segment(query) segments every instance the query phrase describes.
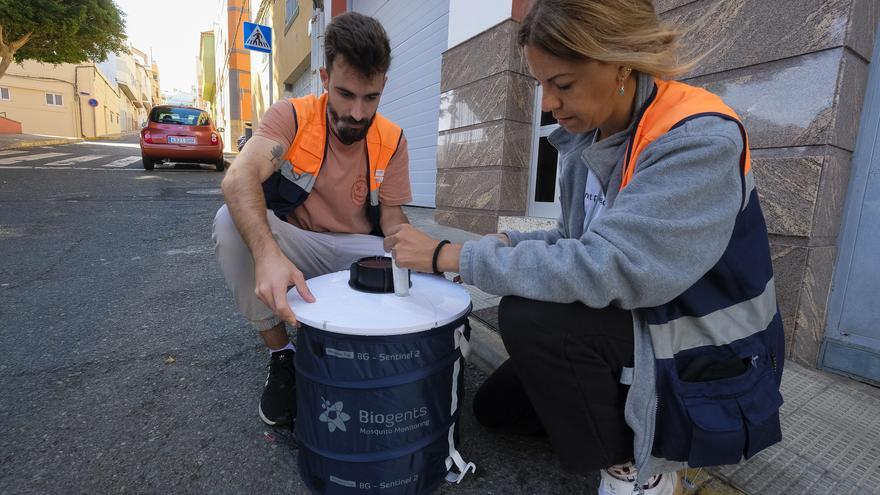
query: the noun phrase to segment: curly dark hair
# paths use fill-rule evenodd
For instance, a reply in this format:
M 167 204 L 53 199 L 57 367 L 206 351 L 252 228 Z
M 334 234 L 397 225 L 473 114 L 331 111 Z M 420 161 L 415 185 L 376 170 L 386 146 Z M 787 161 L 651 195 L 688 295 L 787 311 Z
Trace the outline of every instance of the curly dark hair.
M 326 31 L 324 48 L 326 70 L 330 71 L 337 56 L 341 55 L 347 63 L 368 78 L 378 73 L 387 73 L 391 60 L 389 39 L 384 28 L 376 19 L 354 12 L 346 12 L 333 18 Z

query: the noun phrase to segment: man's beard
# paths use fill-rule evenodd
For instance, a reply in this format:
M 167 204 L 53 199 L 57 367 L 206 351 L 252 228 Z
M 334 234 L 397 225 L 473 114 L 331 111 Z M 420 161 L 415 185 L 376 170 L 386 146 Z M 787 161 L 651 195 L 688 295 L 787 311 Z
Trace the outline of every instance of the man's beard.
M 364 139 L 375 116 L 375 114 L 368 119 L 358 121 L 348 116 L 341 118 L 328 101 L 328 111 L 331 125 L 335 134 L 343 144 L 350 145 L 360 140 Z

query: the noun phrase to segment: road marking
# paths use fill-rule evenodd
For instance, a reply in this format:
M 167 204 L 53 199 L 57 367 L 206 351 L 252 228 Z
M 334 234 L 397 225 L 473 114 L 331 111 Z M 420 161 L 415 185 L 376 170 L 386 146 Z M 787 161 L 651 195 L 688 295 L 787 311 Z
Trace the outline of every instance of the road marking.
M 55 167 L 39 165 L 12 165 L 0 167 L 0 172 L 10 170 L 50 170 L 57 171 L 62 170 L 66 171 L 73 170 L 102 171 L 116 171 L 145 173 L 142 168 L 116 168 L 94 167 Z M 211 169 L 173 169 L 173 174 L 202 174 Z M 159 176 L 145 176 L 141 178 L 154 178 L 159 179 Z M 160 178 L 163 180 L 173 180 L 163 177 Z
M 106 164 L 102 165 L 103 167 L 114 168 L 120 168 L 125 167 L 129 164 L 141 160 L 141 156 L 130 156 L 128 157 L 122 158 Z
M 68 158 L 53 162 L 42 164 L 45 166 L 66 166 L 82 162 L 90 161 L 105 157 L 107 155 L 82 155 Z
M 117 147 L 140 148 L 140 144 L 134 143 L 120 143 L 110 142 L 88 141 L 81 141 L 74 144 L 83 145 L 108 146 Z
M 42 166 L 38 165 L 34 166 L 18 165 L 8 166 L 0 167 L 0 172 L 10 170 L 52 170 L 56 171 L 61 170 L 67 171 L 72 170 L 109 171 L 122 171 L 145 172 L 141 169 L 131 168 L 113 168 L 91 167 L 62 167 L 64 168 Z M 195 170 L 192 172 L 199 172 L 201 171 Z M 182 172 L 190 172 L 188 171 L 179 171 Z
M 26 151 L 22 150 L 9 150 L 5 151 L 0 151 L 0 156 L 6 156 L 16 154 L 26 153 Z
M 70 153 L 43 153 L 39 154 L 34 154 L 30 155 L 13 157 L 0 159 L 0 165 L 9 165 L 18 163 L 24 161 L 31 161 L 70 155 Z

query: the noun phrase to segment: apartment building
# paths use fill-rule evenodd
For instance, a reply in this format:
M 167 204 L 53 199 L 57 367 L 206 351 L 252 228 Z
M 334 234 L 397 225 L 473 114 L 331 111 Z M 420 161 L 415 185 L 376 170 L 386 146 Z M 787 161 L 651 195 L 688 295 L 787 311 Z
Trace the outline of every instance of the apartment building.
M 250 52 L 244 48 L 243 23 L 250 21 L 250 0 L 221 0 L 218 5 L 220 10 L 217 19 L 214 23 L 214 49 L 216 77 L 215 85 L 214 104 L 211 109 L 216 125 L 220 128 L 224 128 L 224 142 L 229 150 L 238 137 L 244 134 L 244 128 L 251 125 L 252 113 L 250 62 Z
M 12 64 L 0 82 L 0 116 L 18 122 L 23 133 L 71 137 L 92 137 L 119 133 L 125 119 L 121 111 L 121 94 L 112 79 L 95 63 L 50 65 L 26 60 L 22 65 Z

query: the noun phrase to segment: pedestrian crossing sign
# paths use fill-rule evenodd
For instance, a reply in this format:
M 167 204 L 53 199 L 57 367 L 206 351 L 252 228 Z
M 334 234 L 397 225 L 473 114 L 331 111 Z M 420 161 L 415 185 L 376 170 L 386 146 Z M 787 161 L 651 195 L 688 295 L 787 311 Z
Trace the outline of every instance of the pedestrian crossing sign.
M 244 27 L 243 31 L 244 37 L 244 48 L 267 53 L 271 53 L 271 27 L 248 22 L 243 22 Z

